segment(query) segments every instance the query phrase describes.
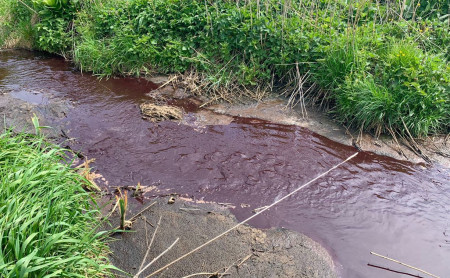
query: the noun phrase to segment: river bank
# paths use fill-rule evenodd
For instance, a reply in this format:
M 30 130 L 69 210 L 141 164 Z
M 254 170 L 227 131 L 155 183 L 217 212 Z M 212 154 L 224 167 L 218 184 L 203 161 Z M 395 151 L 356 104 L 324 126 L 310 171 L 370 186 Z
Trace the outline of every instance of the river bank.
M 278 228 L 266 229 L 257 229 L 244 225 L 213 242 L 158 274 L 154 277 L 185 277 L 192 275 L 203 277 L 300 277 L 308 278 L 338 277 L 331 256 L 318 243 L 303 235 L 287 229 Z M 200 203 L 176 197 L 174 204 L 168 204 L 169 196 L 151 200 L 157 203 L 141 216 L 129 232 L 115 235 L 114 240 L 109 245 L 113 252 L 111 258 L 114 265 L 131 274 L 137 273 L 141 264 L 144 266 L 163 252 L 178 238 L 176 245 L 150 268 L 142 273 L 143 277 L 150 274 L 239 223 L 227 208 L 216 203 Z M 142 262 L 156 227 L 158 228 L 146 262 Z M 132 215 L 143 209 L 140 204 L 136 203 L 131 208 L 128 214 Z M 110 222 L 118 226 L 119 215 L 114 214 Z
M 82 72 L 90 72 L 102 77 L 123 76 L 142 76 L 160 72 L 183 74 L 193 86 L 202 89 L 192 93 L 207 94 L 211 100 L 233 101 L 244 95 L 259 99 L 272 93 L 285 95 L 294 102 L 300 99 L 300 105 L 306 101 L 324 104 L 340 122 L 352 127 L 376 134 L 394 134 L 408 138 L 448 133 L 450 128 L 449 61 L 450 42 L 447 1 L 383 2 L 378 3 L 362 0 L 353 3 L 315 0 L 293 1 L 266 0 L 253 2 L 215 0 L 207 3 L 203 1 L 155 0 L 150 2 L 141 0 L 85 1 L 0 0 L 0 47 L 31 46 L 33 50 L 40 50 L 59 55 L 69 60 Z
M 415 163 L 437 163 L 450 169 L 450 134 L 435 135 L 421 138 L 416 138 L 414 143 L 401 137 L 394 138 L 390 135 L 382 134 L 377 137 L 365 131 L 348 128 L 337 122 L 326 111 L 310 106 L 306 107 L 306 114 L 302 112 L 300 106 L 290 107 L 288 99 L 275 95 L 258 101 L 247 100 L 246 103 L 233 103 L 223 102 L 205 106 L 205 109 L 215 113 L 204 114 L 203 120 L 207 123 L 221 123 L 226 124 L 231 122 L 233 117 L 255 118 L 288 125 L 295 125 L 307 128 L 334 141 L 350 146 L 356 145 L 363 151 L 371 152 L 401 160 L 406 160 Z M 190 95 L 188 88 L 175 88 L 169 85 L 151 93 L 160 94 L 171 99 L 185 99 Z M 156 84 L 164 85 L 171 79 L 163 74 L 147 78 Z M 197 106 L 208 103 L 209 99 L 202 97 Z

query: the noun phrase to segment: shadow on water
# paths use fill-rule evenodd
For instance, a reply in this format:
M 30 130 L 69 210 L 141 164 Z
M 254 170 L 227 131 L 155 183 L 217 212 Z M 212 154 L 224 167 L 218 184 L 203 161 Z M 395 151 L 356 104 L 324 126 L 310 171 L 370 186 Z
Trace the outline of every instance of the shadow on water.
M 68 134 L 76 139 L 70 144 L 73 149 L 79 149 L 90 158 L 96 158 L 95 167 L 108 181 L 110 185 L 153 185 L 200 200 L 215 201 L 235 204 L 233 212 L 240 221 L 251 215 L 254 209 L 273 202 L 354 153 L 354 149 L 334 142 L 301 127 L 282 125 L 255 119 L 235 118 L 231 124 L 223 126 L 205 126 L 198 128 L 173 122 L 150 123 L 141 119 L 138 104 L 146 99 L 145 94 L 157 86 L 143 79 L 120 78 L 99 81 L 93 76 L 76 72 L 62 59 L 25 52 L 1 52 L 0 57 L 0 87 L 11 92 L 35 92 L 48 93 L 72 102 L 73 106 L 64 121 L 68 128 Z M 369 153 L 361 153 L 354 159 L 251 222 L 256 227 L 285 227 L 304 233 L 324 245 L 336 260 L 343 277 L 397 277 L 410 275 L 408 270 L 371 256 L 370 251 L 387 255 L 444 277 L 450 276 L 450 225 L 449 221 L 450 201 L 449 170 L 435 166 L 428 168 Z M 396 271 L 388 271 L 392 266 Z

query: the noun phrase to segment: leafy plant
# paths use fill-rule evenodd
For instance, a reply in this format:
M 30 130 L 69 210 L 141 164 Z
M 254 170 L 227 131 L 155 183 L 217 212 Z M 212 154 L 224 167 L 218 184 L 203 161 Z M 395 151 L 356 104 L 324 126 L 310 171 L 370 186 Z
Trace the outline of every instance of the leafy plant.
M 73 169 L 71 169 L 63 149 L 46 143 L 41 135 L 34 136 L 23 134 L 14 135 L 10 130 L 0 135 L 0 277 L 100 277 L 109 274 L 114 267 L 108 264 L 106 256 L 108 250 L 104 240 L 107 235 L 103 232 L 98 232 L 98 221 L 100 214 L 94 199 L 84 191 L 82 186 L 87 182 Z
M 189 73 L 197 79 L 193 82 L 213 99 L 232 101 L 243 95 L 252 96 L 248 91 L 267 92 L 291 90 L 296 98 L 298 84 L 302 84 L 310 99 L 322 103 L 326 101 L 336 117 L 348 124 L 363 126 L 367 131 L 375 127 L 385 133 L 387 127 L 403 132 L 410 131 L 416 136 L 448 130 L 448 64 L 450 47 L 448 1 L 385 1 L 377 2 L 361 0 L 351 2 L 328 0 L 283 1 L 277 0 L 244 1 L 120 0 L 70 1 L 56 0 L 24 0 L 38 11 L 38 22 L 32 25 L 34 46 L 39 49 L 59 54 L 71 60 L 83 71 L 90 71 L 102 77 L 109 77 L 117 74 L 138 76 L 154 72 L 175 73 Z M 367 101 L 362 97 L 387 90 L 398 105 L 382 117 L 383 123 L 358 122 L 358 111 L 348 108 L 349 103 L 361 105 Z M 11 0 L 1 0 L 9 5 L 5 12 L 26 26 L 31 24 L 31 12 L 24 7 L 15 10 Z M 398 47 L 402 47 L 406 56 L 395 56 Z M 356 93 L 360 88 L 365 94 Z

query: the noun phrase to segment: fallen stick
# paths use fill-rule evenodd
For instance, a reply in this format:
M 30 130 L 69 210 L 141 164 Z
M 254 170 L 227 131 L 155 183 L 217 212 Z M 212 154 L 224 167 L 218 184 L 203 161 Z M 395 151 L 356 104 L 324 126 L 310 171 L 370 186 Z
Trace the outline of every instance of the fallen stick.
M 107 215 L 103 217 L 105 220 L 109 218 L 114 212 L 118 206 L 119 202 L 117 200 L 113 208 Z
M 138 271 L 141 271 L 143 267 L 150 250 L 153 243 L 154 239 L 159 227 L 161 222 L 162 216 L 160 216 L 159 220 L 156 227 L 149 244 L 145 255 L 140 266 Z
M 192 254 L 213 242 L 246 223 L 260 214 L 281 202 L 299 191 L 335 169 L 344 164 L 353 158 L 356 157 L 359 152 L 357 152 L 347 158 L 343 161 L 337 164 L 321 174 L 317 176 L 288 194 L 269 205 L 264 208 L 248 218 L 242 221 L 220 234 L 197 247 L 192 250 L 169 263 L 154 272 L 145 278 L 151 277 L 162 271 L 179 261 Z
M 183 278 L 189 278 L 197 276 L 201 276 L 205 275 L 214 276 L 223 275 L 221 276 L 227 275 L 231 275 L 228 273 L 214 273 L 200 272 L 202 273 L 197 273 L 189 275 L 182 277 Z
M 250 254 L 247 256 L 242 260 L 241 261 L 237 266 L 238 268 L 249 259 L 254 255 L 252 254 Z
M 137 216 L 138 217 L 146 211 L 151 207 L 157 203 L 157 201 L 154 202 L 142 210 L 131 218 L 130 217 L 129 221 L 133 221 L 136 220 Z
M 417 278 L 423 278 L 422 274 L 410 274 L 412 273 L 397 270 L 386 267 L 381 266 L 368 263 L 367 265 L 371 267 L 372 267 L 384 270 L 395 273 L 399 274 L 403 274 L 409 276 Z
M 179 238 L 177 238 L 170 246 L 159 255 L 155 258 L 140 271 L 135 275 L 135 278 L 136 278 L 144 271 L 160 258 L 167 252 L 172 249 L 174 245 L 178 242 Z M 145 277 L 147 278 L 149 276 Z
M 244 262 L 247 258 L 252 257 L 250 256 L 254 254 L 252 254 L 250 255 L 243 259 L 240 259 L 236 261 L 225 269 L 225 270 L 221 275 L 218 271 L 217 273 L 219 273 L 218 278 L 222 278 L 225 275 L 232 275 L 227 272 L 234 266 L 238 267 L 240 266 L 235 264 L 239 261 Z
M 200 209 L 196 208 L 179 208 L 179 210 L 186 211 L 200 211 Z
M 256 213 L 266 208 L 268 206 L 264 206 L 262 207 L 256 208 L 253 210 L 251 211 L 254 213 Z
M 144 220 L 145 235 L 146 241 L 146 246 L 149 247 L 148 231 L 146 223 L 147 221 L 145 216 L 143 216 Z
M 146 219 L 145 218 L 145 222 L 150 225 L 150 226 L 154 228 L 154 225 Z
M 421 272 L 426 274 L 432 277 L 439 278 L 439 276 L 434 275 L 428 272 L 413 266 L 407 264 L 391 258 L 378 254 L 374 252 L 370 252 L 370 254 L 380 257 L 385 259 L 399 264 L 410 268 Z

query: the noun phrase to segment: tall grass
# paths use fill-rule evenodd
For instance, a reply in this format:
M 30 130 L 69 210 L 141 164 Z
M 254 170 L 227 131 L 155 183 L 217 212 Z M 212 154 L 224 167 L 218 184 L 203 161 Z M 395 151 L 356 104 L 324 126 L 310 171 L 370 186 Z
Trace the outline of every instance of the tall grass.
M 212 98 L 233 101 L 234 96 L 251 95 L 245 92 L 255 91 L 259 97 L 272 91 L 290 95 L 290 102 L 304 104 L 306 99 L 312 102 L 327 103 L 337 119 L 348 125 L 381 132 L 389 130 L 421 136 L 433 133 L 448 132 L 450 119 L 448 106 L 450 101 L 449 92 L 450 25 L 449 4 L 447 0 L 378 1 L 374 0 L 256 0 L 215 1 L 192 0 L 103 0 L 75 1 L 56 7 L 45 6 L 39 1 L 23 0 L 39 11 L 40 21 L 34 25 L 36 47 L 42 50 L 58 53 L 73 60 L 80 69 L 106 77 L 117 74 L 128 75 L 150 74 L 154 72 L 177 73 L 190 73 L 189 78 L 195 77 L 192 83 Z M 361 99 L 352 93 L 361 79 L 390 94 L 403 105 L 392 110 L 377 104 L 376 94 L 364 94 L 364 98 L 373 99 L 370 111 L 383 117 L 360 118 L 364 114 L 348 107 Z M 428 62 L 421 65 L 413 63 L 395 63 L 385 51 L 395 48 L 395 43 L 407 45 L 412 52 L 420 53 Z M 365 107 L 363 100 L 358 107 Z
M 47 144 L 41 136 L 32 136 L 24 134 L 13 134 L 10 130 L 0 135 L 0 277 L 99 277 L 107 275 L 111 268 L 106 257 L 108 250 L 104 242 L 105 234 L 97 231 L 99 213 L 94 200 L 82 187 L 86 182 L 83 178 L 67 165 L 67 158 L 63 150 L 58 147 Z
M 18 1 L 0 0 L 0 48 L 12 48 L 10 47 L 32 48 L 33 42 L 33 32 L 31 23 L 33 17 L 29 9 L 19 2 Z

